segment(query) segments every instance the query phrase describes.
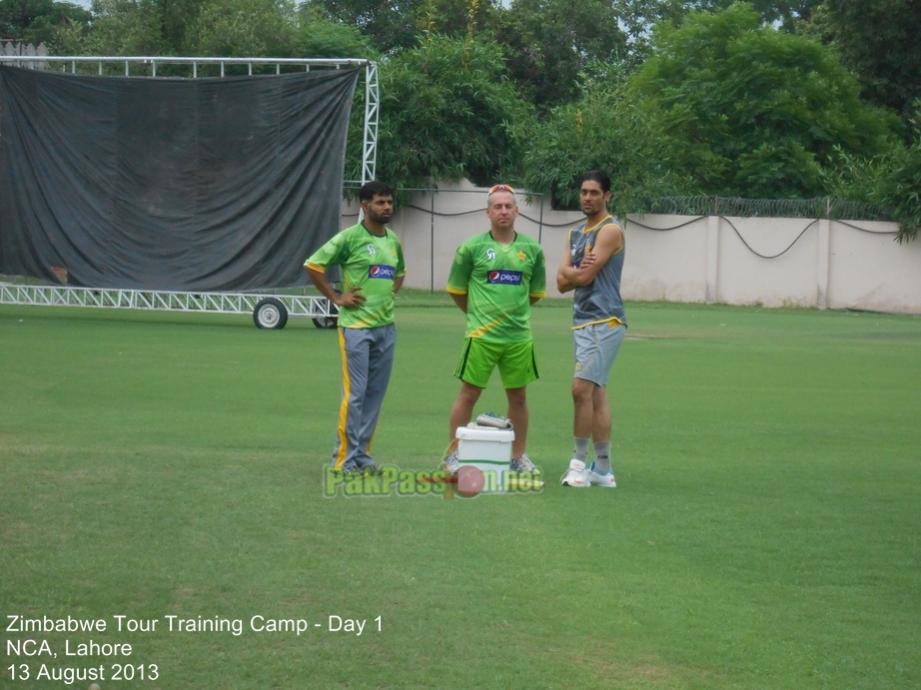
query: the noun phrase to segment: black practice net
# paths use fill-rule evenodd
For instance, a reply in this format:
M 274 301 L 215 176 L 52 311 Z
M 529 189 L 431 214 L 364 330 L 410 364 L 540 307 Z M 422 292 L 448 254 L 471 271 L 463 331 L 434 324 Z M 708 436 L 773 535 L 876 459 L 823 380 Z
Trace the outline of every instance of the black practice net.
M 55 280 L 65 268 L 70 283 L 82 286 L 183 290 L 235 290 L 292 285 L 301 281 L 303 259 L 338 229 L 347 128 L 358 68 L 269 76 L 202 79 L 83 77 L 0 66 L 0 272 Z

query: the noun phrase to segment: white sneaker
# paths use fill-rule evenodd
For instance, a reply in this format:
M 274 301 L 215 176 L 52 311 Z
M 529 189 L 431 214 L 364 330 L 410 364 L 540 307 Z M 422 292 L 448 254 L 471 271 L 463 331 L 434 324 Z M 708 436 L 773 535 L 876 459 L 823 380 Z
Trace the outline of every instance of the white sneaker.
M 567 486 L 577 488 L 586 488 L 591 485 L 585 463 L 576 459 L 571 459 L 567 471 L 562 478 L 561 482 L 563 486 Z
M 605 474 L 601 474 L 595 471 L 595 465 L 593 462 L 587 473 L 588 478 L 591 485 L 600 486 L 608 488 L 616 488 L 616 481 L 612 470 Z

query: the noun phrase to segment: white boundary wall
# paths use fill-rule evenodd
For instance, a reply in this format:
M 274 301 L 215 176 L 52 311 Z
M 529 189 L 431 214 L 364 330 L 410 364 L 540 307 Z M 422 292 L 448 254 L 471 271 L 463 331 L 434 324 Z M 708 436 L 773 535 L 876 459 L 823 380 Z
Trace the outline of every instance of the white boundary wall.
M 921 314 L 921 239 L 902 246 L 895 241 L 896 224 L 887 222 L 791 218 L 731 218 L 664 215 L 629 216 L 626 226 L 627 252 L 622 291 L 626 300 L 723 303 L 738 305 L 791 306 L 842 309 L 848 308 Z M 489 228 L 485 214 L 486 190 L 464 183 L 442 188 L 438 193 L 417 193 L 395 215 L 391 224 L 401 239 L 407 264 L 406 287 L 443 290 L 455 249 L 464 240 Z M 569 229 L 581 220 L 581 213 L 552 211 L 548 202 L 538 197 L 528 200 L 520 193 L 518 230 L 540 240 L 548 262 L 548 296 L 557 296 L 555 276 Z M 357 202 L 344 206 L 342 227 L 356 222 Z

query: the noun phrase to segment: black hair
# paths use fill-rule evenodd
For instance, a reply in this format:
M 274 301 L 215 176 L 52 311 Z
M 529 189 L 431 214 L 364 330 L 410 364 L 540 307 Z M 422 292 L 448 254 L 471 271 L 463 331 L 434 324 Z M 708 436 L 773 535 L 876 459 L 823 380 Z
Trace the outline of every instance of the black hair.
M 382 182 L 376 180 L 372 180 L 367 182 L 359 189 L 359 201 L 371 201 L 375 195 L 386 196 L 393 196 L 393 189 L 388 185 Z
M 594 169 L 586 172 L 580 177 L 580 184 L 585 181 L 594 181 L 599 183 L 604 193 L 605 192 L 610 192 L 611 184 L 609 176 L 604 172 L 598 169 Z

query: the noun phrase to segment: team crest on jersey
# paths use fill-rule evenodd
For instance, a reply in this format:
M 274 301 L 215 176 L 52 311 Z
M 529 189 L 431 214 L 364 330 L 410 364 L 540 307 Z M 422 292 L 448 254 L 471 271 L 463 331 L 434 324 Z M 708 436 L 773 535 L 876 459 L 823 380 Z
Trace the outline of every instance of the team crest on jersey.
M 495 285 L 521 285 L 522 281 L 522 272 L 518 271 L 504 270 L 495 270 L 487 272 L 487 283 Z
M 396 275 L 396 270 L 394 266 L 377 264 L 379 265 L 371 265 L 369 268 L 369 278 L 374 279 L 394 279 Z
M 373 257 L 376 253 L 377 250 L 374 244 L 369 244 L 365 247 L 369 255 Z
M 494 249 L 489 247 L 486 251 L 486 256 L 488 261 L 493 262 L 491 261 L 495 261 L 496 257 L 496 253 Z

